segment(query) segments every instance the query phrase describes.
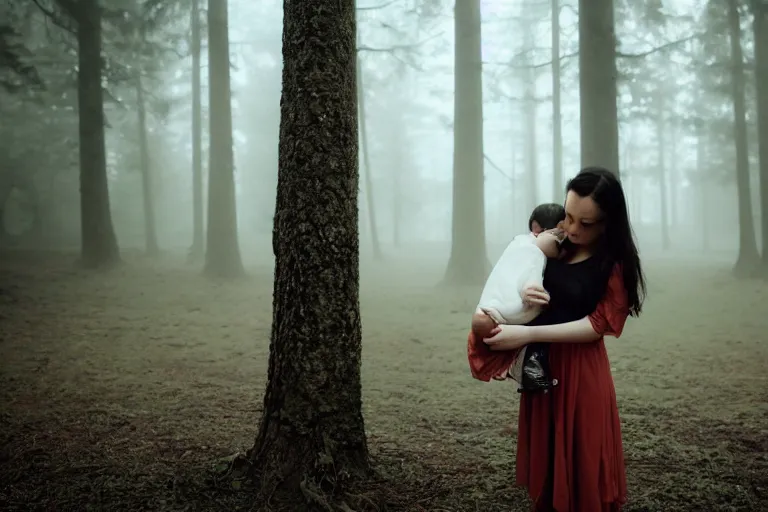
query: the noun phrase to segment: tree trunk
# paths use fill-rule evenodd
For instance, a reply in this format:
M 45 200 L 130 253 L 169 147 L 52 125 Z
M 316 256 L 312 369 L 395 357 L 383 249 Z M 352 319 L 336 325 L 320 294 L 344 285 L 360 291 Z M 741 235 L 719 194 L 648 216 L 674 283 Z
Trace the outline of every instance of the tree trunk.
M 374 193 L 371 175 L 371 166 L 369 154 L 369 139 L 367 135 L 367 122 L 365 104 L 363 78 L 363 71 L 360 59 L 358 54 L 356 59 L 357 79 L 357 96 L 359 108 L 360 132 L 364 165 L 364 171 L 366 196 L 368 208 L 368 215 L 370 226 L 374 257 L 377 260 L 381 260 L 382 256 L 375 213 Z
M 701 228 L 701 242 L 703 251 L 709 251 L 711 247 L 710 241 L 709 218 L 708 183 L 708 174 L 705 168 L 705 161 L 707 149 L 707 135 L 705 125 L 705 121 L 700 117 L 696 119 L 696 165 L 698 177 L 698 187 L 699 195 L 698 199 L 699 213 L 699 217 L 698 221 Z
M 615 57 L 616 41 L 615 37 L 613 0 L 579 0 L 579 71 L 580 105 L 581 157 L 582 166 L 601 166 L 619 174 L 617 99 L 617 73 Z
M 522 218 L 527 219 L 530 214 L 520 217 L 520 211 L 517 191 L 517 154 L 514 146 L 512 146 L 511 167 L 510 179 L 509 200 L 508 204 L 509 208 L 505 214 L 509 215 L 508 219 L 510 225 L 518 225 L 518 218 Z
M 201 261 L 204 253 L 203 192 L 202 159 L 201 70 L 201 38 L 199 4 L 200 0 L 192 0 L 191 19 L 192 74 L 192 157 L 193 221 L 193 241 L 188 254 L 188 262 L 195 263 Z
M 755 237 L 754 223 L 750 190 L 748 143 L 746 120 L 744 67 L 741 42 L 740 17 L 739 13 L 738 0 L 729 0 L 729 27 L 732 73 L 731 79 L 734 122 L 734 139 L 736 147 L 736 175 L 739 209 L 739 254 L 734 269 L 734 274 L 739 277 L 748 277 L 753 275 L 760 260 Z
M 562 135 L 561 92 L 560 34 L 560 25 L 559 21 L 560 9 L 560 0 L 551 0 L 552 62 L 552 85 L 553 95 L 552 99 L 553 149 L 553 202 L 560 203 L 564 202 L 563 166 L 562 161 L 563 142 Z
M 77 17 L 78 27 L 78 89 L 81 211 L 81 264 L 87 268 L 107 268 L 120 262 L 120 254 L 111 218 L 106 159 L 102 81 L 102 57 L 101 10 L 97 0 L 82 0 L 78 5 Z
M 244 274 L 238 241 L 232 130 L 229 49 L 227 0 L 208 0 L 209 56 L 210 85 L 209 89 L 210 121 L 209 183 L 207 241 L 205 260 L 205 274 L 217 277 L 238 277 Z
M 159 249 L 156 231 L 156 226 L 151 171 L 148 136 L 147 131 L 146 109 L 141 72 L 139 69 L 135 76 L 135 85 L 137 97 L 138 123 L 142 181 L 142 192 L 144 216 L 145 249 L 148 256 L 157 256 L 159 253 Z
M 262 495 L 298 500 L 304 497 L 308 503 L 294 505 L 296 510 L 312 510 L 324 500 L 322 494 L 334 494 L 333 499 L 341 499 L 349 479 L 366 476 L 368 472 L 368 452 L 361 406 L 361 321 L 359 307 L 358 186 L 358 123 L 356 89 L 355 0 L 317 0 L 313 2 L 286 2 L 283 13 L 283 75 L 278 186 L 273 240 L 276 261 L 274 291 L 274 306 L 267 389 L 258 435 L 248 456 L 261 484 Z
M 668 174 L 668 190 L 667 195 L 669 207 L 669 215 L 670 213 L 669 225 L 673 231 L 677 231 L 679 224 L 679 192 L 680 174 L 678 171 L 678 153 L 677 149 L 678 139 L 678 128 L 676 120 L 672 112 L 667 126 L 669 137 L 669 162 L 667 176 Z
M 538 205 L 537 174 L 538 170 L 537 118 L 536 82 L 537 74 L 530 56 L 535 48 L 535 39 L 533 31 L 533 20 L 523 19 L 523 49 L 525 57 L 524 98 L 523 102 L 524 114 L 524 132 L 526 136 L 526 170 L 528 186 L 528 193 L 527 210 L 531 211 Z M 527 5 L 526 10 L 531 8 Z
M 671 243 L 669 229 L 669 196 L 666 159 L 666 146 L 665 141 L 666 131 L 665 108 L 663 92 L 659 89 L 657 96 L 657 134 L 658 152 L 657 173 L 660 197 L 661 208 L 660 217 L 660 229 L 662 241 L 662 249 L 667 252 L 671 247 Z
M 638 226 L 642 225 L 638 202 L 643 183 L 638 171 L 638 166 L 634 165 L 636 148 L 634 134 L 631 126 L 627 126 L 628 133 L 626 137 L 620 137 L 624 142 L 620 149 L 620 157 L 622 169 L 624 170 L 622 179 L 627 196 L 629 213 L 634 224 Z
M 398 108 L 396 116 L 398 126 L 393 126 L 391 132 L 393 136 L 392 150 L 395 151 L 395 160 L 391 170 L 392 182 L 392 211 L 393 233 L 393 244 L 395 248 L 400 248 L 402 239 L 401 231 L 403 212 L 403 206 L 402 202 L 403 190 L 402 182 L 404 166 L 410 160 L 403 154 L 408 146 L 403 135 L 402 127 L 405 126 L 405 120 L 402 114 L 402 109 Z
M 479 0 L 456 0 L 454 9 L 455 17 L 455 65 L 453 178 L 452 245 L 444 282 L 458 284 L 482 284 L 487 276 L 488 264 L 485 234 L 484 192 L 482 61 L 481 56 L 481 17 Z
M 756 65 L 755 69 L 758 117 L 759 162 L 761 201 L 762 262 L 764 270 L 768 272 L 768 3 L 755 1 L 753 5 L 754 9 L 754 18 L 753 25 L 755 52 L 754 58 Z

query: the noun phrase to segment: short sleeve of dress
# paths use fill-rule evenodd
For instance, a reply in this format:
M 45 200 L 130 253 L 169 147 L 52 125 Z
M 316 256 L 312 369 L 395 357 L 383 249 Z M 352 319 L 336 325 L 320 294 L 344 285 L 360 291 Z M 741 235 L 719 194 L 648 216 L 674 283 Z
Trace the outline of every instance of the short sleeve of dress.
M 615 265 L 609 279 L 605 294 L 599 303 L 595 311 L 589 315 L 589 319 L 594 330 L 604 336 L 612 336 L 618 338 L 622 333 L 626 320 L 629 315 L 629 308 L 627 292 L 624 286 L 622 269 L 619 265 Z

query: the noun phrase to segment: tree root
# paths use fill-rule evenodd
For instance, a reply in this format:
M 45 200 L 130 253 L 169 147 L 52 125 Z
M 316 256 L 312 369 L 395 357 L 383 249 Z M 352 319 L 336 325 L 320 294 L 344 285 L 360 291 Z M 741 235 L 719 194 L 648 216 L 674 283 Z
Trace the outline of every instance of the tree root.
M 232 495 L 233 492 L 241 495 L 239 501 L 251 511 L 294 512 L 298 510 L 312 512 L 384 512 L 392 505 L 401 510 L 404 505 L 402 489 L 397 487 L 398 483 L 372 469 L 368 469 L 350 476 L 333 486 L 330 481 L 334 476 L 315 471 L 308 472 L 301 476 L 294 472 L 291 477 L 277 480 L 277 472 L 265 473 L 262 466 L 257 466 L 251 459 L 251 454 L 238 453 L 215 461 L 213 471 L 207 487 L 221 493 Z
M 336 449 L 326 440 L 320 444 L 326 444 L 325 450 L 313 450 L 305 443 L 290 443 L 282 439 L 246 453 L 237 453 L 216 462 L 211 484 L 221 491 L 248 491 L 248 501 L 254 510 L 285 511 L 301 510 L 323 512 L 378 512 L 385 509 L 382 498 L 382 487 L 375 482 L 367 460 L 358 448 Z

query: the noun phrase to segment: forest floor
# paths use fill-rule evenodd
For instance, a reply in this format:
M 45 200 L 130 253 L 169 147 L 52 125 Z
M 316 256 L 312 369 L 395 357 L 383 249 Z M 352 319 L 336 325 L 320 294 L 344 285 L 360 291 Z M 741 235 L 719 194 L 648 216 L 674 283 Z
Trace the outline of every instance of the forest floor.
M 0 273 L 0 510 L 121 510 L 232 510 L 245 497 L 193 485 L 222 458 L 250 447 L 256 433 L 266 376 L 271 316 L 271 271 L 268 265 L 250 267 L 248 279 L 226 284 L 208 281 L 195 270 L 126 255 L 126 266 L 107 274 L 74 270 L 71 259 L 54 254 L 2 253 Z M 768 283 L 733 281 L 725 264 L 648 262 L 650 294 L 643 317 L 629 321 L 621 340 L 607 339 L 622 417 L 630 499 L 627 511 L 768 511 Z M 361 289 L 364 328 L 363 367 L 364 413 L 373 461 L 386 474 L 402 473 L 390 482 L 400 495 L 401 505 L 390 510 L 427 511 L 529 511 L 526 493 L 513 486 L 517 396 L 513 383 L 473 381 L 467 368 L 465 331 L 480 289 L 435 288 L 443 266 L 421 264 L 397 275 L 393 264 L 364 268 Z

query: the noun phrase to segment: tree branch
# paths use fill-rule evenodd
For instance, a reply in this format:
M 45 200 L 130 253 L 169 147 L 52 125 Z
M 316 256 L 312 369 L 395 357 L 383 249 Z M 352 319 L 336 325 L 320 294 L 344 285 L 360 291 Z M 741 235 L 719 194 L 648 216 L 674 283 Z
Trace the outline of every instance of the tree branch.
M 508 67 L 516 69 L 536 69 L 551 66 L 552 62 L 551 60 L 546 62 L 528 65 L 522 65 L 513 63 L 516 58 L 524 55 L 528 51 L 524 51 L 514 55 L 510 62 L 498 62 L 484 61 L 482 65 L 492 65 Z M 562 54 L 559 59 L 559 62 L 575 57 L 579 55 L 578 51 L 567 54 Z
M 438 33 L 426 39 L 413 43 L 401 44 L 388 47 L 384 47 L 380 48 L 363 45 L 358 45 L 357 52 L 380 52 L 391 53 L 397 50 L 406 50 L 413 49 L 426 43 L 427 42 L 440 36 L 443 33 Z
M 695 39 L 702 37 L 706 33 L 696 33 L 684 38 L 666 43 L 643 52 L 633 54 L 616 51 L 615 55 L 617 59 L 641 59 L 656 53 L 661 52 Z M 521 65 L 512 63 L 492 62 L 485 61 L 483 64 L 487 64 L 500 66 L 504 66 L 516 69 L 537 69 L 552 66 L 552 60 L 544 62 L 528 65 Z M 559 60 L 560 62 L 578 56 L 580 52 L 576 51 L 571 53 L 561 55 Z M 524 51 L 516 55 L 520 56 L 527 52 Z
M 657 47 L 655 47 L 643 52 L 635 54 L 628 54 L 616 51 L 616 58 L 634 59 L 643 58 L 655 53 L 657 53 L 669 49 L 687 42 L 693 40 L 697 39 L 706 34 L 702 33 L 695 33 L 691 35 L 681 39 L 669 42 Z
M 74 19 L 78 18 L 77 17 L 78 9 L 75 2 L 72 0 L 54 0 L 59 6 L 63 10 L 67 13 L 67 15 Z
M 483 156 L 484 160 L 495 170 L 505 178 L 510 181 L 510 183 L 514 184 L 515 180 L 503 171 L 500 166 L 498 166 L 484 151 Z
M 54 11 L 43 6 L 39 0 L 32 0 L 35 5 L 53 24 L 73 35 L 76 35 L 76 30 L 59 18 Z M 57 0 L 57 2 L 67 13 L 74 20 L 74 16 L 67 10 L 73 7 L 64 0 Z
M 398 0 L 390 0 L 390 1 L 380 5 L 376 6 L 370 6 L 356 7 L 356 11 L 370 11 L 382 9 L 387 7 L 395 3 Z

